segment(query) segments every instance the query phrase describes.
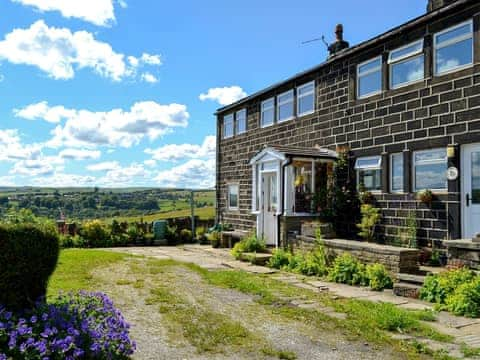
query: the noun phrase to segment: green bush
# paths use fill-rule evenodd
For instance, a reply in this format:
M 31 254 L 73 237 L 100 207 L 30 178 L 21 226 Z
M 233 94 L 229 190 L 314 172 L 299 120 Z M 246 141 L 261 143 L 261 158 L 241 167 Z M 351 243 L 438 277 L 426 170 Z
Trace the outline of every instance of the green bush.
M 448 296 L 452 295 L 457 288 L 462 284 L 471 282 L 475 278 L 475 274 L 471 271 L 465 268 L 460 269 L 445 271 L 438 274 L 428 276 L 425 280 L 424 285 L 420 291 L 420 299 L 439 304 L 445 304 Z
M 288 267 L 290 261 L 291 253 L 281 248 L 277 248 L 279 249 L 274 250 L 272 256 L 269 260 L 267 265 L 272 268 L 278 269 L 282 269 L 283 268 Z
M 366 273 L 369 283 L 370 288 L 373 290 L 379 291 L 384 289 L 393 287 L 393 281 L 389 274 L 384 265 L 380 264 L 371 264 L 366 266 Z
M 180 239 L 181 243 L 192 243 L 192 231 L 188 229 L 182 229 L 180 232 Z
M 265 242 L 262 238 L 258 239 L 256 235 L 251 235 L 246 238 L 235 244 L 231 252 L 231 253 L 236 259 L 240 258 L 242 253 L 250 253 L 263 252 L 266 250 L 266 246 Z
M 381 218 L 380 209 L 376 208 L 369 204 L 362 204 L 361 207 L 361 222 L 356 226 L 360 229 L 359 235 L 365 240 L 370 242 L 374 240 L 375 236 L 375 227 Z
M 349 253 L 345 253 L 335 259 L 332 266 L 328 272 L 328 276 L 330 281 L 352 285 L 359 285 L 364 286 L 368 285 L 368 278 L 366 272 L 365 265 L 362 264 Z
M 93 220 L 83 224 L 79 232 L 81 237 L 85 240 L 87 247 L 91 247 L 95 248 L 111 246 L 111 239 L 109 230 L 106 225 L 102 222 L 98 220 Z
M 211 244 L 213 248 L 218 248 L 220 244 L 221 233 L 218 231 L 213 231 L 211 232 L 206 234 L 206 237 L 207 239 Z
M 0 267 L 1 271 L 0 282 L 0 303 L 11 309 L 16 310 L 32 306 L 37 299 L 45 296 L 49 277 L 55 269 L 59 254 L 59 241 L 57 232 L 48 227 L 43 227 L 32 224 L 17 224 L 15 225 L 0 225 Z
M 473 281 L 467 282 L 460 285 L 458 287 L 451 295 L 446 298 L 446 304 L 445 309 L 455 314 L 474 318 L 480 316 L 480 277 L 476 277 Z

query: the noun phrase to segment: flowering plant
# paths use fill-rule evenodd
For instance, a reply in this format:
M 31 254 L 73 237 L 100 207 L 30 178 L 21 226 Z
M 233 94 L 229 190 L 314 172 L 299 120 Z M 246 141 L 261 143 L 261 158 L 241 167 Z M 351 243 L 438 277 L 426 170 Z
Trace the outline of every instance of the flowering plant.
M 128 359 L 135 349 L 135 343 L 129 339 L 129 325 L 125 320 L 119 310 L 115 308 L 112 301 L 103 293 L 90 293 L 82 291 L 76 294 L 61 294 L 52 303 L 38 302 L 34 308 L 17 313 L 12 313 L 0 305 L 0 360 L 13 359 L 37 359 L 41 360 L 50 359 Z

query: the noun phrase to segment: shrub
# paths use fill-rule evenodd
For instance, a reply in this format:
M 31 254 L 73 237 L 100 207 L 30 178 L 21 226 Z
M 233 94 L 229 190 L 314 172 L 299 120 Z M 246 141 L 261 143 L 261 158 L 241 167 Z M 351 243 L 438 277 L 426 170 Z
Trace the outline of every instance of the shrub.
M 361 216 L 362 214 L 361 222 L 357 226 L 360 230 L 359 235 L 367 241 L 373 241 L 375 237 L 374 229 L 376 225 L 380 219 L 381 215 L 380 213 L 380 209 L 376 208 L 369 204 L 363 204 L 361 207 Z
M 182 229 L 180 232 L 180 239 L 181 243 L 191 243 L 192 241 L 192 231 L 188 229 Z
M 365 265 L 362 264 L 349 253 L 345 253 L 335 259 L 332 266 L 329 270 L 329 280 L 339 283 L 343 283 L 351 285 L 360 285 L 364 286 L 368 285 L 368 279 L 366 274 Z
M 392 278 L 390 276 L 384 265 L 380 264 L 371 264 L 366 266 L 366 273 L 369 283 L 370 289 L 378 291 L 388 288 L 392 288 L 393 284 Z
M 290 258 L 291 257 L 291 253 L 281 248 L 277 248 L 279 249 L 274 250 L 272 256 L 269 260 L 267 265 L 272 268 L 278 269 L 282 269 L 283 268 L 288 267 Z
M 12 309 L 17 309 L 30 306 L 40 297 L 45 295 L 49 277 L 55 269 L 59 254 L 59 242 L 57 233 L 46 227 L 42 228 L 33 224 L 18 224 L 16 225 L 0 225 L 0 267 L 1 271 L 0 282 L 0 304 Z
M 221 233 L 218 231 L 212 231 L 206 235 L 207 239 L 211 244 L 213 248 L 218 248 L 220 244 Z
M 121 314 L 106 295 L 99 293 L 90 293 L 82 292 L 75 295 L 63 295 L 54 300 L 52 304 L 38 303 L 33 309 L 20 313 L 11 313 L 0 307 L 0 359 L 10 358 L 15 359 L 128 359 L 135 349 L 135 344 L 129 339 L 129 327 Z
M 144 238 L 144 234 L 143 230 L 136 225 L 135 224 L 131 224 L 127 229 L 126 233 L 128 237 L 129 242 L 132 243 L 144 243 L 145 239 Z
M 104 247 L 111 246 L 110 235 L 109 231 L 105 224 L 98 220 L 95 220 L 84 223 L 80 230 L 80 234 L 84 239 L 88 247 Z
M 266 250 L 266 246 L 265 242 L 261 237 L 260 239 L 255 235 L 251 235 L 246 238 L 235 244 L 234 248 L 232 249 L 231 253 L 236 259 L 240 258 L 242 253 L 250 253 L 263 252 Z
M 478 317 L 480 314 L 480 279 L 478 276 L 472 281 L 461 284 L 453 293 L 446 298 L 446 304 L 445 308 L 456 315 L 460 315 L 470 317 Z
M 179 241 L 179 236 L 177 232 L 177 227 L 175 226 L 171 226 L 167 225 L 165 237 L 169 245 L 176 245 Z
M 451 295 L 460 285 L 473 281 L 475 277 L 474 273 L 466 268 L 445 271 L 435 275 L 430 275 L 425 279 L 425 283 L 420 292 L 420 299 L 440 304 L 445 304 L 447 297 Z

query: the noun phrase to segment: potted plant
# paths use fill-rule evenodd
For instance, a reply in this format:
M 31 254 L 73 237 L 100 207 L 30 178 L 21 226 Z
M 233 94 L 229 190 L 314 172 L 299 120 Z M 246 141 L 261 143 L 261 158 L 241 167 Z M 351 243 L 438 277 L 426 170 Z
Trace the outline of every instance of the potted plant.
M 417 194 L 417 199 L 425 204 L 431 204 L 433 200 L 433 195 L 432 191 L 428 189 L 426 189 L 419 191 Z

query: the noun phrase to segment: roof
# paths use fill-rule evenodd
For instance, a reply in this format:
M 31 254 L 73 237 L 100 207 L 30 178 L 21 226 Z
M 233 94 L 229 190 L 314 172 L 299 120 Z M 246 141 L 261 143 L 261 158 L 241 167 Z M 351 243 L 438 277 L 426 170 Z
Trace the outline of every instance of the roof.
M 268 155 L 274 159 L 282 160 L 282 161 L 292 157 L 300 157 L 316 159 L 326 159 L 337 160 L 337 153 L 331 150 L 320 148 L 306 148 L 274 145 L 266 147 L 259 152 L 250 160 L 250 164 L 254 163 Z
M 436 17 L 447 13 L 456 8 L 470 3 L 474 4 L 479 0 L 458 0 L 453 3 L 427 13 L 412 20 L 404 24 L 394 28 L 378 36 L 342 51 L 338 53 L 324 62 L 312 68 L 306 70 L 295 75 L 252 94 L 229 105 L 220 108 L 214 113 L 217 115 L 249 101 L 298 78 L 318 70 L 333 62 L 354 54 L 362 50 L 389 38 L 397 36 L 403 32 L 409 30 L 414 27 L 424 23 Z

